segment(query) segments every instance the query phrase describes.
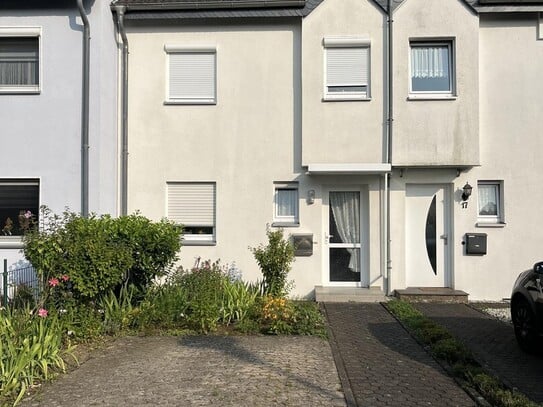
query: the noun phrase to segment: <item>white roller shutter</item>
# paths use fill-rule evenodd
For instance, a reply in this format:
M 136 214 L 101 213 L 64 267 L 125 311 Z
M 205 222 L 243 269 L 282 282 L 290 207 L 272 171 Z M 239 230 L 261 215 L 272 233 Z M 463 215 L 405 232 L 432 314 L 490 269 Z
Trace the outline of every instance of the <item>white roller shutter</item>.
M 169 52 L 169 99 L 173 101 L 177 100 L 196 101 L 215 101 L 216 89 L 216 52 L 190 52 Z
M 344 48 L 327 48 L 326 51 L 327 86 L 367 86 L 369 77 L 368 66 L 368 54 L 369 48 L 365 47 L 348 47 Z
M 188 226 L 205 226 L 214 227 L 215 223 L 215 183 L 168 183 L 167 188 L 167 202 L 168 218 L 174 222 Z

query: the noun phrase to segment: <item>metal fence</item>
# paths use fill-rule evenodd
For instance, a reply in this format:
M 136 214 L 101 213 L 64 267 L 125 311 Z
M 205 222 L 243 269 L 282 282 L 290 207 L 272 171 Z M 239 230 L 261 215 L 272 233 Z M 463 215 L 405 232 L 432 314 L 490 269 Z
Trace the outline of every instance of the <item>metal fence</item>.
M 31 265 L 10 270 L 8 270 L 8 264 L 7 259 L 4 259 L 2 277 L 0 283 L 0 291 L 2 295 L 0 299 L 0 305 L 5 306 L 18 300 L 23 301 L 27 301 L 31 299 L 37 300 L 41 291 L 41 284 L 35 270 Z

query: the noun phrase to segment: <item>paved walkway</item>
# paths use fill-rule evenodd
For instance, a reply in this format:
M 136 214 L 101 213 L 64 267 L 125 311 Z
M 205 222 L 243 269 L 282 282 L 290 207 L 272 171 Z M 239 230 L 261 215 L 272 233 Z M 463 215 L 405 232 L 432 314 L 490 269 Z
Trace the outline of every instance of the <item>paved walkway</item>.
M 516 342 L 512 326 L 496 319 L 488 316 L 463 304 L 428 304 L 416 304 L 417 309 L 443 326 L 466 345 L 474 354 L 477 360 L 498 377 L 511 388 L 516 388 L 534 401 L 543 403 L 543 356 L 530 355 L 520 350 Z
M 329 303 L 324 305 L 333 334 L 332 347 L 338 351 L 339 357 L 336 361 L 341 377 L 347 380 L 346 393 L 348 404 L 352 406 L 364 407 L 397 406 L 472 406 L 477 405 L 445 372 L 398 323 L 380 304 L 338 303 Z M 341 372 L 346 372 L 347 379 Z
M 129 337 L 118 340 L 74 371 L 48 385 L 32 400 L 25 401 L 21 406 L 73 407 L 98 406 L 249 406 L 309 406 L 326 407 L 346 405 L 328 342 L 319 338 L 255 336 L 237 337 L 200 336 L 196 337 Z

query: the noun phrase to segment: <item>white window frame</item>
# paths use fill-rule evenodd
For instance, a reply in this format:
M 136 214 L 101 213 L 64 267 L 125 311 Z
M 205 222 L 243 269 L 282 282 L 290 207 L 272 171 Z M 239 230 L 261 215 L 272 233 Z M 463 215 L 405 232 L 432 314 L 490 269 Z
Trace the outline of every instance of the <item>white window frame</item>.
M 299 226 L 299 188 L 298 183 L 292 182 L 275 182 L 274 185 L 274 190 L 273 221 L 272 226 L 279 227 L 294 227 Z M 290 216 L 281 216 L 279 213 L 279 196 L 280 192 L 285 190 L 294 191 L 296 195 L 295 200 L 294 214 Z
M 38 41 L 38 81 L 37 85 L 0 86 L 0 94 L 40 94 L 42 87 L 42 32 L 42 27 L 0 27 L 0 37 L 22 38 L 35 37 Z
M 168 181 L 166 187 L 166 211 L 168 219 L 186 228 L 212 228 L 212 233 L 196 234 L 191 234 L 183 233 L 183 245 L 189 246 L 206 245 L 216 245 L 216 225 L 217 227 L 216 212 L 217 187 L 215 182 L 188 182 Z M 202 222 L 184 222 L 176 212 L 181 212 L 188 209 L 180 209 L 174 210 L 171 206 L 172 202 L 170 192 L 174 189 L 184 186 L 191 187 L 201 187 L 207 190 L 203 193 L 208 196 L 212 193 L 211 200 L 212 208 L 207 210 L 203 217 L 212 218 L 212 221 Z M 202 207 L 198 201 L 204 198 L 193 197 L 188 201 L 188 205 L 192 205 L 201 213 Z M 208 206 L 210 202 L 207 202 Z
M 495 181 L 479 180 L 477 184 L 477 202 L 478 226 L 485 226 L 485 224 L 503 225 L 505 223 L 504 214 L 504 194 L 503 181 Z M 479 190 L 483 186 L 489 186 L 493 187 L 496 191 L 497 202 L 496 215 L 485 215 L 480 213 L 481 211 L 479 197 Z
M 410 39 L 409 44 L 409 73 L 408 77 L 409 85 L 409 99 L 456 99 L 456 67 L 455 46 L 455 42 L 453 38 L 441 38 L 439 39 Z M 427 91 L 413 90 L 412 81 L 412 52 L 413 48 L 422 47 L 438 47 L 445 46 L 448 50 L 448 59 L 449 89 L 436 91 Z
M 367 101 L 371 100 L 370 83 L 371 85 L 371 42 L 369 38 L 355 37 L 327 37 L 323 39 L 324 53 L 323 86 L 324 101 Z M 328 72 L 328 52 L 332 49 L 364 49 L 366 53 L 366 79 L 356 83 L 347 83 L 342 85 L 329 83 Z M 359 91 L 357 90 L 341 92 L 333 92 L 328 89 L 332 86 L 359 87 L 365 87 L 366 91 Z
M 38 222 L 39 216 L 39 210 L 41 203 L 41 196 L 40 179 L 0 179 L 0 189 L 4 186 L 22 186 L 37 187 L 38 197 L 35 207 L 36 213 L 32 212 L 33 217 L 35 222 Z M 19 234 L 7 234 L 2 230 L 5 225 L 6 219 L 0 219 L 0 249 L 18 249 L 23 247 L 22 238 L 23 236 Z M 16 224 L 18 223 L 18 219 L 14 215 L 12 221 Z M 20 210 L 28 210 L 32 208 L 20 208 Z
M 217 46 L 187 46 L 165 45 L 164 49 L 166 53 L 166 87 L 165 104 L 188 104 L 195 105 L 204 104 L 213 105 L 217 104 Z M 209 94 L 196 97 L 192 96 L 186 96 L 182 95 L 176 96 L 171 94 L 171 87 L 170 66 L 171 56 L 180 54 L 195 55 L 200 54 L 213 56 L 213 69 L 212 90 Z

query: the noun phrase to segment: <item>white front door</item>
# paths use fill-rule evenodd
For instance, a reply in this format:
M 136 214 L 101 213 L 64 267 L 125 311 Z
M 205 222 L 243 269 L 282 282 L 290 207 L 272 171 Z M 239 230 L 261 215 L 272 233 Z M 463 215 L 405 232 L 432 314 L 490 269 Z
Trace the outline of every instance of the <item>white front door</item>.
M 329 190 L 327 194 L 327 205 L 325 205 L 325 256 L 325 280 L 329 285 L 344 286 L 362 286 L 362 280 L 361 229 L 361 190 L 346 190 Z
M 423 184 L 407 184 L 406 189 L 406 286 L 411 287 L 447 287 L 451 285 L 449 273 L 449 234 L 448 199 L 448 191 L 445 185 Z

